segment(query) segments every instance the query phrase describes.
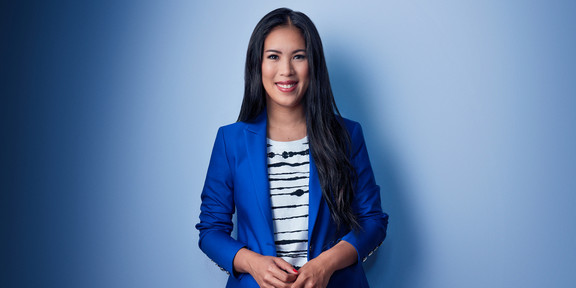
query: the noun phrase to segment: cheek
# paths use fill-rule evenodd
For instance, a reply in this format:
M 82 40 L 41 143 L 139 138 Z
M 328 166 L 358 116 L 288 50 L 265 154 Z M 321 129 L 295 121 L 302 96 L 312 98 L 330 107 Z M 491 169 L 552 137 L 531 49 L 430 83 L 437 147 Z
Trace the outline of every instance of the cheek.
M 272 67 L 269 65 L 263 64 L 262 67 L 262 77 L 263 79 L 268 78 L 272 78 L 274 75 L 273 67 Z
M 309 72 L 307 63 L 306 65 L 301 66 L 298 72 L 299 76 L 299 78 L 302 80 L 300 81 L 304 81 L 308 82 L 309 78 Z

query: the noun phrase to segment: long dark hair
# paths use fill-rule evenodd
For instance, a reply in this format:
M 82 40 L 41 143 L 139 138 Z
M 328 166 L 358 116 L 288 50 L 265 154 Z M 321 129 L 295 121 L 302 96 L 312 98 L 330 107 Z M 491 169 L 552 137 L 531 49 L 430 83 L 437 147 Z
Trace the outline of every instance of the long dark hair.
M 331 88 L 320 36 L 314 24 L 305 14 L 286 8 L 279 8 L 265 15 L 256 26 L 250 38 L 247 53 L 245 71 L 245 92 L 238 121 L 250 122 L 266 108 L 266 96 L 262 81 L 262 62 L 264 41 L 273 28 L 280 26 L 287 26 L 291 25 L 299 29 L 305 41 L 309 70 L 309 85 L 303 99 L 306 118 L 307 134 L 311 149 L 311 154 L 316 165 L 322 190 L 323 196 L 329 207 L 332 218 L 339 229 L 343 226 L 356 230 L 360 228 L 352 207 L 356 178 L 356 172 L 350 161 L 351 140 L 336 105 Z

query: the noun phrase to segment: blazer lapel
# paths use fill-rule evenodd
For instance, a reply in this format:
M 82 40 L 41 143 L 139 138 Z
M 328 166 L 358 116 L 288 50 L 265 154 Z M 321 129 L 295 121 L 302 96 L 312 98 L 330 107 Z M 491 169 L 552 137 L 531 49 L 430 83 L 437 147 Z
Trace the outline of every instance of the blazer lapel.
M 273 226 L 271 214 L 271 208 L 266 154 L 267 116 L 265 112 L 263 112 L 256 118 L 254 122 L 248 123 L 244 132 L 247 150 L 253 179 L 254 187 L 253 193 L 255 201 L 260 211 L 269 231 L 269 235 L 273 236 Z
M 321 201 L 322 201 L 322 193 L 320 185 L 316 167 L 312 157 L 312 153 L 309 154 L 310 159 L 309 161 L 310 165 L 309 170 L 309 216 L 308 238 L 310 242 L 311 241 L 315 224 L 317 219 Z M 309 150 L 312 152 L 312 149 Z

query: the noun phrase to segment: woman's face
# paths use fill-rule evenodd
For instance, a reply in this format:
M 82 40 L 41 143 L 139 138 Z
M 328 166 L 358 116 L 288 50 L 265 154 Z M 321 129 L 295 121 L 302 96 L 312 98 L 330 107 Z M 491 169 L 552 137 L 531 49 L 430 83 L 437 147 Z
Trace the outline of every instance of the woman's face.
M 262 64 L 262 82 L 267 95 L 267 105 L 271 108 L 299 108 L 302 104 L 302 99 L 308 87 L 309 82 L 308 69 L 308 63 L 305 42 L 298 28 L 291 26 L 280 26 L 273 29 L 269 34 L 265 40 Z

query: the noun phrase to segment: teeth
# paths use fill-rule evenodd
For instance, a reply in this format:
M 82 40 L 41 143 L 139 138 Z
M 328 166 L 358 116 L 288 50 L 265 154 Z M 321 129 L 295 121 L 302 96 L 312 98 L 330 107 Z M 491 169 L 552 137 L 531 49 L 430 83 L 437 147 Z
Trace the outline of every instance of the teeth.
M 277 84 L 278 86 L 285 89 L 292 88 L 294 86 L 296 85 L 294 84 L 286 84 L 288 85 L 282 84 Z

